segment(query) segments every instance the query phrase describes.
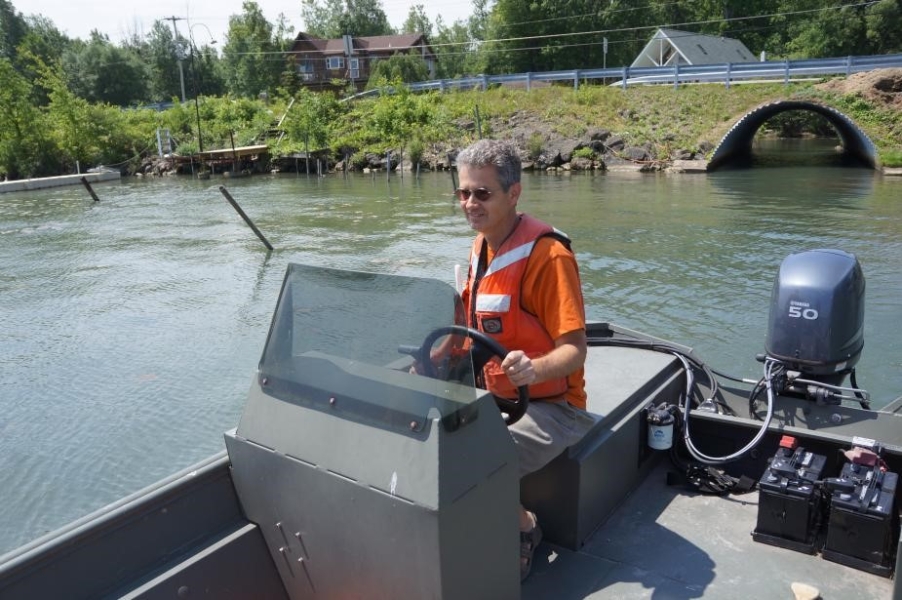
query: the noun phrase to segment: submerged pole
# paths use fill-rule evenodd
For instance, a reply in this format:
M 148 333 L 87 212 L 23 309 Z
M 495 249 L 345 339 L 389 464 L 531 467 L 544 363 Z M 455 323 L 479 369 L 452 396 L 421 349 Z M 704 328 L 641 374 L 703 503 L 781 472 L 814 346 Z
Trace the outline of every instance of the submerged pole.
M 457 182 L 455 174 L 456 165 L 454 160 L 452 160 L 452 156 L 450 152 L 447 155 L 452 184 L 452 190 L 455 191 L 457 190 Z
M 224 186 L 219 186 L 220 191 L 227 200 L 244 220 L 248 224 L 258 237 L 264 244 L 268 250 L 272 251 L 273 247 L 263 234 L 260 231 L 232 197 L 228 191 Z
M 87 190 L 95 202 L 101 201 L 94 191 L 92 187 L 88 181 L 86 177 L 82 176 L 80 180 Z

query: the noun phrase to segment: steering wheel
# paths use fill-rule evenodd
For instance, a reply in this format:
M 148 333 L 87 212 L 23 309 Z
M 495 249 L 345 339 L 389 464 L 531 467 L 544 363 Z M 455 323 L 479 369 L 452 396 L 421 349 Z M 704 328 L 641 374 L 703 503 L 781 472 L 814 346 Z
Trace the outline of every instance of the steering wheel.
M 438 378 L 438 373 L 431 359 L 430 352 L 432 347 L 439 338 L 446 335 L 460 335 L 472 339 L 473 345 L 470 351 L 474 372 L 479 373 L 493 356 L 503 359 L 509 352 L 493 338 L 478 330 L 460 325 L 452 325 L 435 329 L 426 337 L 415 355 L 424 375 L 434 378 Z M 495 401 L 505 417 L 506 426 L 516 422 L 525 414 L 528 407 L 529 399 L 528 385 L 518 386 L 518 400 L 512 400 L 495 396 Z

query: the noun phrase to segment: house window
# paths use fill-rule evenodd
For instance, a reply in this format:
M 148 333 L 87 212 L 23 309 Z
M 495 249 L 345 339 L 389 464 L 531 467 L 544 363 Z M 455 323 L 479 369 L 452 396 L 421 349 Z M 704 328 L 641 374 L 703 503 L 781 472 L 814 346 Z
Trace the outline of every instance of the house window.
M 357 79 L 360 77 L 359 60 L 358 58 L 349 58 L 350 76 L 351 79 Z
M 661 59 L 661 66 L 667 65 L 671 58 L 675 54 L 675 50 L 672 46 L 668 45 L 663 51 Z
M 315 77 L 313 61 L 306 59 L 298 64 L 297 68 L 301 81 L 313 81 Z
M 329 57 L 327 60 L 327 69 L 333 70 L 340 69 L 344 67 L 344 57 Z

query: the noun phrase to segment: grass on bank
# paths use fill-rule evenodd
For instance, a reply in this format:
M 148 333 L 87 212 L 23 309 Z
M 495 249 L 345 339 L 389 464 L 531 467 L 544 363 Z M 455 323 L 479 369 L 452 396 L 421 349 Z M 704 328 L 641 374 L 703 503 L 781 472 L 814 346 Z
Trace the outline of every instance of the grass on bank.
M 835 108 L 855 121 L 875 143 L 883 166 L 900 166 L 902 151 L 902 112 L 890 105 L 869 100 L 859 92 L 843 94 L 818 88 L 817 81 L 785 84 L 780 83 L 747 85 L 684 85 L 675 89 L 670 85 L 619 87 L 583 85 L 579 88 L 552 86 L 529 90 L 496 87 L 488 90 L 424 95 L 386 96 L 361 100 L 349 111 L 337 119 L 331 131 L 332 147 L 348 145 L 381 153 L 388 149 L 403 147 L 414 137 L 420 145 L 440 143 L 461 147 L 478 137 L 473 123 L 478 109 L 484 137 L 503 136 L 512 124 L 531 119 L 564 138 L 579 138 L 591 127 L 606 129 L 624 138 L 627 144 L 648 147 L 662 160 L 678 149 L 697 150 L 704 142 L 715 145 L 735 122 L 752 109 L 762 104 L 778 100 L 810 100 Z M 407 118 L 411 128 L 391 130 L 379 125 L 388 111 L 386 103 L 406 107 L 395 114 L 396 122 Z M 820 128 L 825 128 L 826 119 L 809 112 L 807 117 L 821 120 Z M 537 136 L 527 140 L 527 146 L 541 144 Z
M 677 150 L 696 151 L 716 144 L 736 121 L 757 105 L 781 99 L 810 100 L 835 108 L 855 121 L 875 143 L 883 166 L 902 166 L 902 110 L 861 91 L 843 93 L 816 86 L 819 81 L 784 84 L 684 85 L 674 89 L 672 85 L 617 87 L 595 85 L 535 87 L 531 90 L 496 87 L 483 91 L 414 94 L 402 88 L 397 92 L 343 103 L 331 95 L 300 91 L 292 101 L 284 96 L 269 100 L 202 97 L 196 105 L 192 100 L 162 112 L 145 109 L 126 110 L 76 101 L 53 103 L 29 120 L 31 138 L 0 140 L 0 157 L 19 162 L 0 162 L 0 176 L 10 172 L 20 177 L 54 175 L 75 171 L 75 164 L 139 165 L 142 157 L 156 154 L 157 128 L 170 131 L 179 153 L 188 155 L 200 149 L 224 148 L 259 143 L 260 136 L 282 118 L 283 139 L 267 141 L 274 156 L 305 150 L 330 149 L 333 160 L 348 157 L 362 165 L 365 156 L 403 149 L 408 158 L 462 147 L 479 137 L 506 137 L 518 126 L 524 146 L 540 147 L 545 131 L 567 138 L 579 138 L 591 128 L 602 128 L 622 137 L 628 145 L 647 147 L 659 160 L 666 160 Z M 14 164 L 18 173 L 12 172 L 6 164 Z M 197 137 L 199 122 L 203 139 Z

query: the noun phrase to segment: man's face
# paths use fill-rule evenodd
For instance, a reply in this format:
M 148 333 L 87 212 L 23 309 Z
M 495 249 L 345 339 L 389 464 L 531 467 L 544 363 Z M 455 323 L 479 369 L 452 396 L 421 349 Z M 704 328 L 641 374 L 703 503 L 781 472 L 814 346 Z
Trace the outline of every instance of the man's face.
M 469 198 L 458 196 L 461 207 L 472 229 L 490 237 L 494 234 L 506 236 L 516 214 L 516 207 L 521 189 L 520 183 L 513 183 L 506 193 L 500 185 L 496 168 L 492 166 L 473 168 L 462 166 L 459 170 L 459 190 L 463 191 L 463 196 L 469 195 Z

